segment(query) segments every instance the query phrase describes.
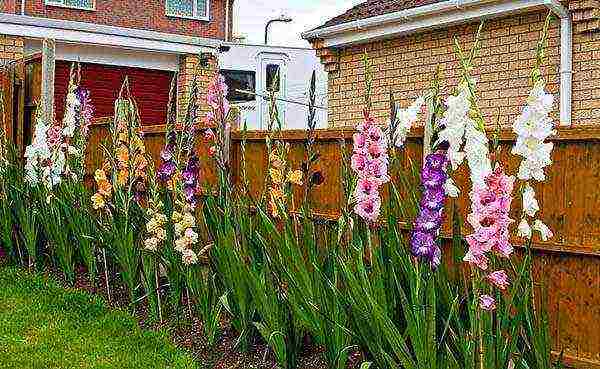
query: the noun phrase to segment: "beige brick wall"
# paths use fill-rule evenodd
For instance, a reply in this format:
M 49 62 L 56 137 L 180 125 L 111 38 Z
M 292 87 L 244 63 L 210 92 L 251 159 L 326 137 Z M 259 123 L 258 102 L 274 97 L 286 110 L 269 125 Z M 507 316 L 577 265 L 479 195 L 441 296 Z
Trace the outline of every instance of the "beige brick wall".
M 338 64 L 335 68 L 329 67 L 329 122 L 332 127 L 353 125 L 360 121 L 365 96 L 363 58 L 365 49 L 373 66 L 374 78 L 372 96 L 374 116 L 384 119 L 388 118 L 389 94 L 391 90 L 401 106 L 405 107 L 415 98 L 427 90 L 438 65 L 442 71 L 444 92 L 449 94 L 459 81 L 460 73 L 457 58 L 453 50 L 453 38 L 457 36 L 463 49 L 468 50 L 472 45 L 478 24 L 470 24 L 401 37 L 338 50 Z M 495 125 L 497 121 L 504 126 L 511 124 L 520 112 L 530 88 L 529 76 L 534 63 L 535 49 L 543 27 L 546 12 L 537 12 L 487 21 L 483 32 L 481 49 L 474 62 L 475 68 L 472 74 L 478 80 L 479 103 L 490 125 Z M 600 33 L 587 32 L 574 35 L 573 125 L 587 125 L 598 124 L 600 117 Z M 553 117 L 558 118 L 560 43 L 559 22 L 554 22 L 550 30 L 543 73 L 548 83 L 548 88 L 556 97 L 556 108 Z
M 22 38 L 14 37 L 12 36 L 0 35 L 0 66 L 4 65 L 8 62 L 21 59 L 23 58 L 24 47 L 24 43 Z
M 200 95 L 200 106 L 198 123 L 202 122 L 203 112 L 206 112 L 210 109 L 206 103 L 206 91 L 209 83 L 215 75 L 217 68 L 217 60 L 215 56 L 210 54 L 200 56 L 196 55 L 186 55 L 181 57 L 180 68 L 178 76 L 178 85 L 177 89 L 178 95 L 177 99 L 178 103 L 178 114 L 180 120 L 184 119 L 187 109 L 189 93 L 189 89 L 192 83 L 195 73 L 198 73 L 198 79 Z M 208 64 L 205 68 L 199 65 L 201 57 L 208 59 Z

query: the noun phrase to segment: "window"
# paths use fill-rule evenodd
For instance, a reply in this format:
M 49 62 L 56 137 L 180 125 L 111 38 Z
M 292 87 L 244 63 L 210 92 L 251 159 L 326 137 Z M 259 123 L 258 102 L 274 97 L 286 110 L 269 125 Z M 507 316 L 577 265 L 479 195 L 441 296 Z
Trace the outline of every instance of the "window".
M 209 0 L 166 0 L 166 15 L 169 16 L 195 19 L 208 20 L 209 16 Z
M 47 0 L 44 2 L 48 5 L 66 7 L 78 9 L 89 10 L 95 10 L 95 0 Z
M 268 64 L 266 67 L 266 83 L 267 91 L 271 92 L 279 92 L 280 88 L 280 82 L 281 78 L 280 71 L 280 66 L 276 64 Z M 273 86 L 275 90 L 273 91 Z
M 255 101 L 255 95 L 245 94 L 235 90 L 243 90 L 253 92 L 255 92 L 255 81 L 256 79 L 255 72 L 251 71 L 229 70 L 222 70 L 221 72 L 225 79 L 225 81 L 228 87 L 228 93 L 227 98 L 230 102 L 235 103 Z

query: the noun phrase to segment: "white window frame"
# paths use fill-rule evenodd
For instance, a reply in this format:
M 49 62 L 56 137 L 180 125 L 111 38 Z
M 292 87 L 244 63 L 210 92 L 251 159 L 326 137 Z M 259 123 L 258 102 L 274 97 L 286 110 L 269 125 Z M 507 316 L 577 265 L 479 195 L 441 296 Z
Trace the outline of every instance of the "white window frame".
M 175 14 L 169 14 L 167 10 L 168 8 L 168 4 L 167 4 L 169 0 L 165 0 L 165 15 L 169 17 L 197 20 L 206 21 L 210 21 L 210 0 L 206 0 L 206 14 L 202 16 L 198 15 L 197 12 L 197 1 L 195 0 L 193 2 L 193 12 L 192 10 L 193 15 L 192 16 L 188 16 Z
M 45 0 L 44 3 L 48 6 L 60 7 L 69 9 L 73 9 L 91 11 L 95 11 L 96 9 L 96 0 L 92 0 L 92 7 L 88 8 L 89 7 L 73 6 L 65 4 L 65 0 Z

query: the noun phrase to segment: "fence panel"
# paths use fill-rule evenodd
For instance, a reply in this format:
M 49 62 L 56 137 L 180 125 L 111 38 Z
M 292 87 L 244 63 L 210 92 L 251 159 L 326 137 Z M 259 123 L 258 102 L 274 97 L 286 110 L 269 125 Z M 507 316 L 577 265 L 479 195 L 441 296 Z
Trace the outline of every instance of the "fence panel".
M 544 184 L 535 185 L 542 207 L 541 216 L 554 231 L 555 237 L 546 243 L 534 237 L 535 260 L 534 273 L 540 298 L 542 285 L 547 292 L 543 301 L 549 310 L 551 331 L 557 351 L 564 350 L 565 358 L 577 368 L 600 368 L 600 138 L 600 128 L 561 128 L 555 139 L 554 163 L 547 172 L 548 178 Z M 326 181 L 313 192 L 312 198 L 316 215 L 333 220 L 339 217 L 341 203 L 345 201 L 341 188 L 341 147 L 344 143 L 351 149 L 352 130 L 318 130 L 315 148 L 320 154 L 320 160 L 315 169 L 322 171 Z M 267 156 L 264 132 L 249 132 L 245 135 L 235 131 L 231 137 L 232 144 L 231 163 L 234 180 L 239 183 L 242 166 L 242 142 L 245 142 L 245 167 L 250 191 L 255 197 L 261 194 L 267 169 Z M 465 190 L 458 199 L 447 205 L 444 235 L 450 238 L 452 217 L 455 206 L 464 219 L 469 210 L 468 189 L 470 185 L 467 171 L 464 166 L 453 174 L 458 186 Z M 302 131 L 286 131 L 279 137 L 290 145 L 290 162 L 297 169 L 304 158 L 304 144 L 307 134 Z M 520 159 L 509 153 L 514 141 L 513 133 L 502 131 L 500 137 L 501 151 L 497 159 L 504 164 L 508 173 L 516 173 Z M 422 161 L 422 130 L 415 130 L 408 139 L 402 161 L 408 167 L 409 158 L 419 168 Z M 164 140 L 164 128 L 160 126 L 143 127 L 147 149 L 157 161 Z M 89 151 L 88 161 L 91 169 L 97 167 L 102 155 L 98 146 L 100 139 L 106 135 L 106 122 L 94 126 Z M 198 148 L 201 156 L 203 176 L 210 181 L 214 181 L 215 175 L 205 144 L 199 141 Z M 514 199 L 512 219 L 519 219 L 520 198 Z M 447 241 L 446 253 L 452 252 Z M 463 235 L 470 231 L 465 226 Z M 300 199 L 299 191 L 294 198 Z

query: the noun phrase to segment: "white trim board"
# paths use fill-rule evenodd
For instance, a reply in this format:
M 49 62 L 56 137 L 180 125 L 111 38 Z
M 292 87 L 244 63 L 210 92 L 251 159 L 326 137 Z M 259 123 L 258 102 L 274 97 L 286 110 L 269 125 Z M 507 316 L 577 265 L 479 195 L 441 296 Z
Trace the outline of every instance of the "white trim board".
M 123 49 L 94 45 L 80 45 L 68 43 L 56 43 L 56 59 L 68 61 L 108 65 L 143 68 L 147 69 L 171 71 L 179 71 L 179 56 L 176 54 L 152 52 L 136 50 Z M 41 51 L 41 41 L 34 39 L 26 39 L 24 46 L 26 55 L 31 55 Z
M 68 21 L 0 13 L 0 34 L 30 38 L 47 38 L 54 39 L 58 42 L 68 42 L 80 44 L 89 44 L 107 46 L 129 49 L 185 54 L 215 53 L 222 42 L 221 40 L 186 36 L 150 31 L 119 27 L 107 26 L 81 22 Z
M 342 33 L 335 34 L 325 37 L 325 47 L 332 47 L 355 44 L 408 34 L 424 30 L 432 30 L 483 19 L 509 15 L 525 11 L 537 7 L 541 8 L 546 5 L 546 1 L 542 0 L 518 0 L 498 3 L 489 3 L 471 8 L 464 8 L 446 12 L 432 16 L 412 19 L 391 23 L 386 23 L 366 29 L 356 29 Z

